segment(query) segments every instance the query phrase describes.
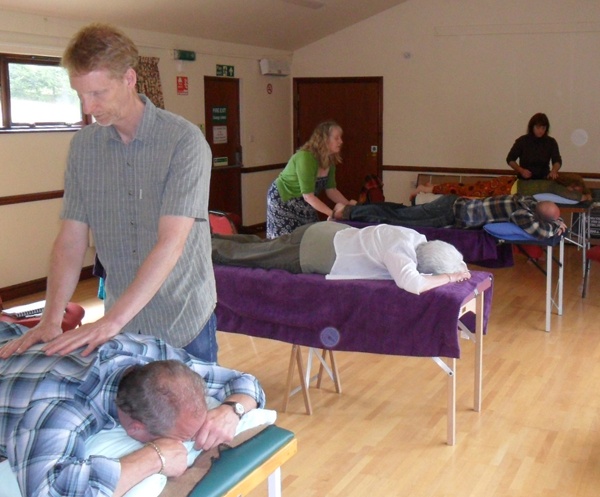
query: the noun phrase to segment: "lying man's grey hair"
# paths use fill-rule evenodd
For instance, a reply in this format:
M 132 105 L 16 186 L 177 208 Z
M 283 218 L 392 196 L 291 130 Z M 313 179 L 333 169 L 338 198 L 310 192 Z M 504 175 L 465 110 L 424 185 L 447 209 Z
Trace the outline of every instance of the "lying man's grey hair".
M 468 269 L 464 262 L 462 254 L 451 244 L 438 240 L 433 240 L 418 245 L 416 249 L 417 263 L 417 271 L 422 274 L 439 274 L 460 272 Z

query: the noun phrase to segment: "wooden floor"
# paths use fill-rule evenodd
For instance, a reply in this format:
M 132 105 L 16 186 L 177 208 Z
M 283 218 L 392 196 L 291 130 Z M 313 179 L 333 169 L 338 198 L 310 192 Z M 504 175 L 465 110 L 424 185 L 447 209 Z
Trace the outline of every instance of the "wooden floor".
M 478 497 L 541 496 L 596 497 L 600 491 L 600 264 L 593 265 L 588 298 L 581 299 L 582 272 L 580 253 L 572 246 L 567 249 L 564 316 L 553 315 L 551 333 L 544 332 L 545 277 L 520 255 L 514 268 L 493 270 L 495 281 L 492 315 L 484 347 L 484 389 L 482 413 L 472 411 L 473 346 L 463 342 L 463 356 L 458 366 L 457 409 L 457 445 L 446 446 L 446 384 L 444 374 L 432 360 L 356 353 L 336 353 L 344 393 L 337 395 L 330 381 L 325 381 L 323 390 L 311 389 L 314 415 L 306 416 L 300 394 L 291 400 L 288 414 L 279 414 L 278 424 L 297 433 L 299 453 L 283 467 L 283 496 L 288 497 L 374 497 L 385 496 Z M 254 373 L 263 382 L 270 408 L 280 409 L 291 345 L 227 333 L 218 333 L 221 364 Z M 95 281 L 82 282 L 74 299 L 86 305 L 88 319 L 94 319 L 103 312 L 95 296 Z M 251 497 L 267 496 L 266 486 L 251 493 Z

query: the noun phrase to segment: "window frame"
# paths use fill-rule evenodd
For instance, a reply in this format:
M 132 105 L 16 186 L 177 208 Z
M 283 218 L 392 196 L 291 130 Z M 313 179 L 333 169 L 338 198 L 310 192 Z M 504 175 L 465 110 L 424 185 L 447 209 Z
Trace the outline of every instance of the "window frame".
M 0 53 L 0 97 L 2 112 L 2 122 L 9 124 L 6 126 L 0 126 L 0 134 L 5 133 L 18 133 L 70 131 L 74 132 L 79 130 L 85 126 L 92 123 L 91 116 L 84 114 L 81 108 L 82 120 L 77 123 L 70 125 L 56 122 L 42 123 L 37 123 L 37 125 L 21 126 L 15 126 L 12 121 L 11 108 L 9 72 L 8 67 L 10 63 L 30 64 L 44 66 L 51 66 L 60 67 L 60 57 L 18 54 Z

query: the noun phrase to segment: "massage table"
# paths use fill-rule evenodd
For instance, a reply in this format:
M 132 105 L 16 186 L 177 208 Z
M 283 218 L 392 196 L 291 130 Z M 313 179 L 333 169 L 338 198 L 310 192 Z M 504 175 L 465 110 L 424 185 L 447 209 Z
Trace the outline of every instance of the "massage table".
M 567 236 L 559 236 L 544 240 L 540 240 L 527 233 L 515 224 L 507 222 L 486 224 L 483 229 L 499 241 L 497 243 L 509 245 L 514 244 L 518 246 L 523 245 L 534 245 L 546 247 L 546 269 L 544 270 L 536 260 L 530 259 L 539 270 L 546 275 L 546 300 L 545 323 L 545 331 L 550 333 L 551 325 L 551 317 L 552 309 L 556 308 L 558 316 L 562 316 L 563 310 L 564 261 L 564 243 Z M 556 286 L 556 297 L 552 297 L 553 277 L 552 270 L 554 261 L 558 267 L 558 276 Z M 559 255 L 558 259 L 554 258 L 553 253 L 553 248 L 559 246 Z
M 213 462 L 209 472 L 195 485 L 190 493 L 182 494 L 191 497 L 240 497 L 246 495 L 267 478 L 268 497 L 282 497 L 281 466 L 297 452 L 297 441 L 293 433 L 277 426 L 271 425 L 238 447 L 222 451 L 219 458 Z M 181 497 L 182 493 L 174 493 L 173 496 Z
M 566 220 L 568 215 L 572 216 L 569 230 L 564 236 L 566 242 L 575 245 L 578 249 L 582 251 L 582 268 L 584 283 L 586 278 L 587 258 L 587 252 L 590 246 L 591 233 L 591 216 L 594 205 L 594 200 L 589 200 L 578 202 L 550 193 L 540 193 L 533 196 L 539 201 L 551 201 L 557 204 L 560 209 L 562 218 Z
M 590 237 L 590 225 L 591 211 L 593 207 L 593 202 L 585 202 L 576 204 L 557 204 L 561 211 L 562 217 L 566 219 L 566 215 L 571 215 L 571 223 L 569 233 L 564 240 L 576 246 L 582 250 L 582 258 L 583 272 L 585 276 L 586 252 L 589 247 Z
M 474 271 L 470 280 L 442 286 L 417 296 L 400 289 L 390 280 L 326 280 L 324 275 L 308 274 L 293 274 L 280 270 L 267 270 L 215 265 L 218 300 L 216 310 L 218 330 L 277 340 L 292 344 L 292 355 L 288 372 L 288 396 L 294 361 L 298 364 L 307 413 L 309 411 L 307 384 L 303 377 L 301 361 L 298 352 L 300 346 L 325 350 L 332 358 L 334 350 L 432 358 L 447 375 L 448 389 L 447 414 L 447 444 L 455 444 L 456 387 L 456 361 L 460 356 L 460 335 L 471 339 L 476 346 L 474 380 L 474 411 L 481 410 L 483 336 L 486 330 L 491 307 L 492 278 L 489 273 Z

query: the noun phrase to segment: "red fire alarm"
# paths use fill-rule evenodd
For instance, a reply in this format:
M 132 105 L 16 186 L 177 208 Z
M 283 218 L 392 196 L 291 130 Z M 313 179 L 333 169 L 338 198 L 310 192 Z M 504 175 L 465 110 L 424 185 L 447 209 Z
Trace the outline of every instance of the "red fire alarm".
M 180 95 L 188 95 L 188 77 L 186 76 L 178 76 L 176 77 L 177 87 L 177 94 Z

